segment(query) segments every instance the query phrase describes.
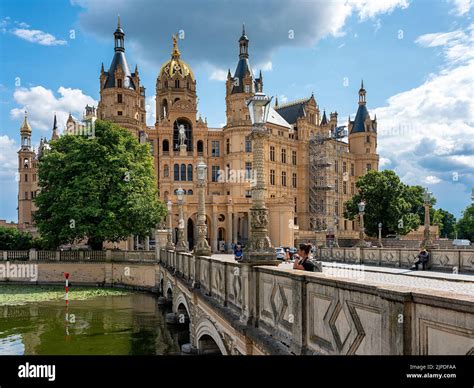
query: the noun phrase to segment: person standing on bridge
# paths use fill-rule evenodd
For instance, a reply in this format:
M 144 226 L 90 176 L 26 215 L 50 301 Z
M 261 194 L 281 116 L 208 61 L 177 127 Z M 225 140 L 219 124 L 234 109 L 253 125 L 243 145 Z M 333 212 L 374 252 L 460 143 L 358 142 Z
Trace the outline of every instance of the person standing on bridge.
M 243 256 L 243 253 L 242 248 L 240 244 L 237 244 L 234 251 L 234 257 L 236 261 L 241 261 Z

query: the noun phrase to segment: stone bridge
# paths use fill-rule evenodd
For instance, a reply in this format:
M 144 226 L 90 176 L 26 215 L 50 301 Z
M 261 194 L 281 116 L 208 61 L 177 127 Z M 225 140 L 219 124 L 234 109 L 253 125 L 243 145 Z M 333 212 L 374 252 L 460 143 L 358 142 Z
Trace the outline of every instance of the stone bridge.
M 27 261 L 16 261 L 12 255 L 11 263 L 39 265 L 37 283 L 63 283 L 63 272 L 71 273 L 73 284 L 82 284 L 132 288 L 154 292 L 161 295 L 157 302 L 171 304 L 173 312 L 166 317 L 170 324 L 189 324 L 190 344 L 184 346 L 183 351 L 188 353 L 237 355 L 283 354 L 362 355 L 407 355 L 474 354 L 474 301 L 473 284 L 455 284 L 452 289 L 436 289 L 429 285 L 430 279 L 422 279 L 421 285 L 414 288 L 403 285 L 373 281 L 372 277 L 353 278 L 337 273 L 311 273 L 279 267 L 251 265 L 214 257 L 206 257 L 172 251 L 161 250 L 156 253 L 108 252 L 101 257 L 83 257 L 73 260 L 62 260 L 61 255 L 36 253 Z

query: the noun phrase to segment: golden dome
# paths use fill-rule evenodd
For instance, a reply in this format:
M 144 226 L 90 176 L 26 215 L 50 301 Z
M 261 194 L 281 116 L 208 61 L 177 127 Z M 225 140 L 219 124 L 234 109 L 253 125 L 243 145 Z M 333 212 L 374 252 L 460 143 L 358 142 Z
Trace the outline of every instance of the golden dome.
M 167 74 L 171 78 L 177 73 L 181 75 L 184 78 L 190 76 L 193 81 L 195 80 L 194 75 L 189 65 L 180 59 L 180 53 L 177 44 L 177 36 L 173 35 L 173 51 L 171 57 L 171 59 L 162 65 L 159 74 L 159 79 L 163 74 Z

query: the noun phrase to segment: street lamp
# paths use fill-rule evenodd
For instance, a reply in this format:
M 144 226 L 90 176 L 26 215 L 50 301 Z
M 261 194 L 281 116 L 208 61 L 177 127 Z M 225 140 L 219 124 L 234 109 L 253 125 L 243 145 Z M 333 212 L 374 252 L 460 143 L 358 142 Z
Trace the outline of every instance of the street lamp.
M 207 174 L 207 166 L 201 157 L 196 167 L 197 173 L 197 182 L 199 194 L 198 212 L 197 225 L 198 235 L 198 239 L 194 251 L 195 255 L 204 256 L 211 256 L 211 249 L 207 240 L 207 234 L 208 230 L 205 222 L 206 218 L 205 211 L 205 189 Z
M 359 216 L 360 220 L 359 231 L 359 242 L 358 240 L 357 246 L 361 247 L 365 247 L 365 239 L 364 220 L 365 203 L 366 202 L 362 201 L 358 204 Z
M 184 252 L 188 250 L 186 242 L 184 238 L 184 217 L 183 213 L 184 195 L 184 190 L 181 188 L 179 188 L 176 193 L 178 202 L 179 210 L 178 236 L 178 240 L 176 246 L 176 251 L 179 252 Z
M 262 92 L 258 92 L 246 102 L 252 124 L 251 138 L 253 143 L 253 167 L 256 171 L 256 181 L 252 188 L 252 205 L 250 209 L 250 239 L 245 249 L 243 261 L 250 262 L 275 261 L 276 257 L 275 253 L 268 235 L 268 209 L 265 204 L 266 188 L 264 161 L 264 142 L 270 136 L 265 125 L 269 114 L 271 98 L 267 96 Z
M 174 250 L 175 247 L 173 241 L 172 221 L 172 201 L 168 200 L 167 204 L 168 210 L 168 227 L 167 244 L 166 246 L 167 250 Z
M 378 243 L 380 248 L 384 247 L 383 246 L 382 241 L 382 226 L 383 226 L 382 222 L 379 222 L 378 225 Z

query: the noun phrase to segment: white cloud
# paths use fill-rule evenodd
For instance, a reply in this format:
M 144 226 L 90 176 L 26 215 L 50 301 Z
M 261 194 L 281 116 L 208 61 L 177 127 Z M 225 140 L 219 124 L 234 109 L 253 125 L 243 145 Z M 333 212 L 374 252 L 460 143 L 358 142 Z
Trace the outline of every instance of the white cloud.
M 390 166 L 392 162 L 391 161 L 389 158 L 384 157 L 380 156 L 379 163 L 379 167 L 381 168 L 385 167 Z
M 154 126 L 156 121 L 156 96 L 154 95 L 152 96 L 146 97 L 146 122 L 148 126 Z
M 380 14 L 389 13 L 393 12 L 397 8 L 406 9 L 409 5 L 409 0 L 348 0 L 346 5 L 354 9 L 358 14 L 360 19 L 363 20 L 374 17 Z
M 57 113 L 58 127 L 65 125 L 69 113 L 78 118 L 82 118 L 83 112 L 86 105 L 97 106 L 97 102 L 91 97 L 86 95 L 79 89 L 66 88 L 61 86 L 58 90 L 59 98 L 52 91 L 41 86 L 35 86 L 30 88 L 21 88 L 16 90 L 13 95 L 14 100 L 21 107 L 12 109 L 10 112 L 11 117 L 20 123 L 23 119 L 25 106 L 27 109 L 30 124 L 34 130 L 50 130 L 52 127 L 54 113 Z
M 2 135 L 0 138 L 0 181 L 10 181 L 14 178 L 17 171 L 17 152 L 19 147 L 14 140 L 10 138 L 6 135 Z
M 278 96 L 278 100 L 279 104 L 284 104 L 288 102 L 288 97 L 285 95 L 283 94 Z
M 20 29 L 12 29 L 12 33 L 16 36 L 32 43 L 37 43 L 41 45 L 48 46 L 52 46 L 65 45 L 68 43 L 64 40 L 57 39 L 57 38 L 51 34 L 44 32 L 40 30 L 31 30 L 22 28 Z
M 441 182 L 441 178 L 440 180 L 438 177 L 431 175 L 427 176 L 423 179 L 423 181 L 424 183 L 429 184 L 437 184 Z
M 448 0 L 448 3 L 452 4 L 454 8 L 452 13 L 453 13 L 457 16 L 462 16 L 469 12 L 474 6 L 474 0 Z
M 426 34 L 417 38 L 415 42 L 427 49 L 441 50 L 445 60 L 443 65 L 436 73 L 430 74 L 424 83 L 412 89 L 400 93 L 389 98 L 386 106 L 375 109 L 370 114 L 377 114 L 379 138 L 379 153 L 393 162 L 393 167 L 406 183 L 438 185 L 444 193 L 464 193 L 466 201 L 474 180 L 474 96 L 472 86 L 474 82 L 474 24 L 463 30 Z M 444 201 L 454 201 L 447 194 Z M 452 202 L 451 206 L 459 206 L 459 200 L 457 204 Z
M 261 70 L 262 71 L 272 71 L 273 69 L 273 65 L 271 61 L 268 61 L 264 63 L 257 64 L 256 68 Z
M 211 72 L 210 76 L 210 80 L 222 81 L 226 81 L 227 77 L 227 71 L 223 69 L 218 68 L 214 68 Z

